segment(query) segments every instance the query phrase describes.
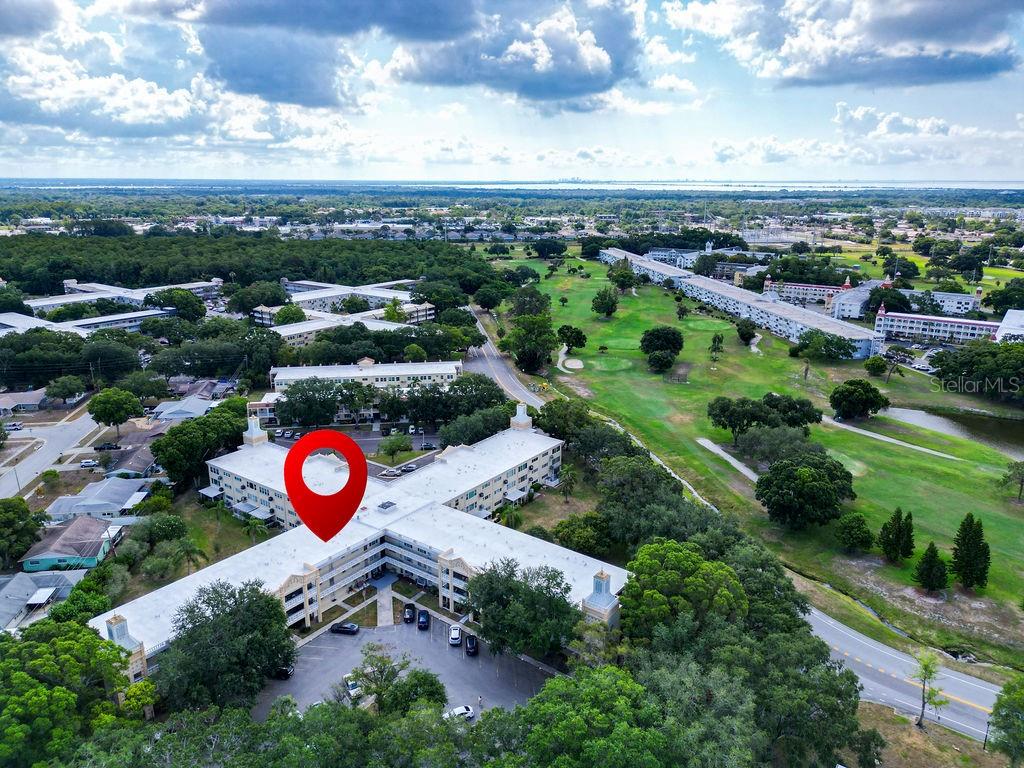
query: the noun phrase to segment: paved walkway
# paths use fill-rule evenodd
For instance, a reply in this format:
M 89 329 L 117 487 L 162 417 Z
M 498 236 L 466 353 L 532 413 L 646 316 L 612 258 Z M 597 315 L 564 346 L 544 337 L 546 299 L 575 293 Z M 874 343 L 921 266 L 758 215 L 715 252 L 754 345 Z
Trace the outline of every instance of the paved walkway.
M 392 626 L 394 622 L 393 592 L 390 585 L 380 590 L 376 593 L 377 603 L 377 625 L 382 627 L 387 626 Z
M 921 446 L 916 445 L 844 423 L 838 422 L 827 416 L 823 416 L 822 423 L 843 429 L 874 439 L 899 446 L 905 448 L 914 450 L 938 457 L 956 461 L 962 461 L 962 459 L 955 456 Z
M 753 482 L 757 482 L 759 475 L 751 469 L 708 438 L 701 437 L 696 440 L 698 444 L 707 449 L 727 462 L 735 469 Z

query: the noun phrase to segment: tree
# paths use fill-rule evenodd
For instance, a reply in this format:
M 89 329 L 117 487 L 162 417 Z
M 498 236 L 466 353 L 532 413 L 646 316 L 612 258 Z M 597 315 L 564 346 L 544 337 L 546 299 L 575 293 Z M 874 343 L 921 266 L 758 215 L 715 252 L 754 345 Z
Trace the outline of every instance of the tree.
M 793 427 L 783 425 L 775 427 L 754 426 L 740 436 L 734 445 L 740 454 L 767 466 L 781 459 L 787 458 L 794 459 L 806 453 L 826 453 L 825 448 L 820 444 L 808 440 L 805 427 Z
M 941 557 L 934 542 L 930 542 L 924 553 L 917 563 L 913 577 L 915 581 L 927 592 L 931 593 L 946 588 L 948 584 L 948 578 L 947 565 Z
M 293 661 L 295 650 L 282 604 L 278 598 L 264 591 L 261 581 L 254 580 L 235 586 L 221 580 L 199 587 L 194 596 L 176 611 L 173 620 L 174 635 L 167 650 L 162 654 L 155 680 L 161 698 L 169 708 L 201 707 L 213 704 L 220 706 L 250 706 L 270 672 Z
M 796 459 L 786 459 L 774 462 L 765 473 L 761 474 L 756 484 L 755 496 L 767 509 L 769 518 L 794 530 L 799 530 L 810 524 L 824 524 L 840 516 L 842 500 L 856 498 L 852 485 L 852 476 L 841 463 L 825 455 L 805 454 Z
M 470 608 L 480 615 L 481 637 L 487 642 L 492 653 L 525 653 L 541 658 L 559 649 L 580 617 L 579 611 L 569 602 L 570 586 L 561 571 L 550 566 L 520 568 L 515 559 L 505 558 L 491 565 L 470 579 L 468 587 Z
M 8 285 L 0 288 L 0 312 L 5 313 L 13 313 L 26 315 L 30 317 L 34 316 L 34 312 L 32 308 L 24 302 L 22 293 L 15 287 Z
M 206 308 L 202 299 L 194 293 L 182 288 L 169 288 L 146 295 L 144 302 L 145 306 L 168 307 L 176 309 L 176 316 L 190 322 L 199 322 L 206 314 Z
M 1018 489 L 1017 501 L 1024 499 L 1024 460 L 1008 463 L 1006 472 L 999 482 L 1002 487 L 1016 485 Z
M 553 530 L 555 540 L 564 547 L 589 555 L 597 557 L 603 556 L 607 553 L 610 540 L 610 536 L 606 520 L 598 513 L 593 511 L 570 515 L 557 523 Z
M 558 344 L 558 337 L 553 329 L 550 315 L 519 315 L 512 320 L 512 329 L 499 342 L 499 347 L 513 356 L 517 367 L 528 373 L 536 372 L 547 362 Z
M 257 281 L 234 292 L 228 300 L 227 306 L 230 311 L 248 315 L 258 306 L 280 306 L 288 303 L 290 297 L 280 283 L 268 281 Z
M 575 466 L 567 463 L 563 463 L 559 473 L 559 487 L 563 495 L 564 502 L 568 503 L 569 497 L 572 493 L 578 481 L 578 472 Z
M 914 548 L 913 520 L 911 512 L 904 517 L 901 508 L 897 507 L 889 518 L 882 526 L 878 535 L 878 543 L 886 559 L 893 563 L 899 563 L 913 554 Z
M 925 650 L 915 656 L 918 665 L 911 677 L 921 685 L 921 708 L 916 724 L 920 728 L 924 728 L 924 716 L 926 705 L 942 705 L 942 691 L 934 686 L 934 682 L 938 677 L 940 669 L 938 656 L 933 651 Z
M 388 322 L 403 323 L 407 320 L 408 316 L 402 308 L 402 303 L 398 297 L 394 297 L 385 305 L 383 319 Z M 449 308 L 447 311 L 455 308 Z
M 142 400 L 163 398 L 169 395 L 168 385 L 165 379 L 159 376 L 155 376 L 147 371 L 132 371 L 117 382 L 117 387 L 133 394 Z
M 990 548 L 984 537 L 982 522 L 971 513 L 967 513 L 963 519 L 955 536 L 950 569 L 956 576 L 961 585 L 966 589 L 986 586 L 990 564 Z
M 0 499 L 0 564 L 4 570 L 14 568 L 20 558 L 39 539 L 39 533 L 47 516 L 45 511 L 31 512 L 24 498 L 17 496 L 16 497 Z
M 914 309 L 909 297 L 895 288 L 878 288 L 871 289 L 866 307 L 866 312 L 876 313 L 883 303 L 887 312 L 909 313 Z
M 562 307 L 566 306 L 568 302 L 568 298 L 564 295 L 559 297 L 559 302 Z
M 274 326 L 281 326 L 305 321 L 307 317 L 303 309 L 295 303 L 287 303 L 278 310 L 274 316 Z
M 20 628 L 18 636 L 0 631 L 0 764 L 14 768 L 27 768 L 46 765 L 67 759 L 82 740 L 87 739 L 95 728 L 116 723 L 118 714 L 113 700 L 130 689 L 125 672 L 126 652 L 113 642 L 103 639 L 91 628 L 74 621 L 42 620 Z
M 312 377 L 294 382 L 287 387 L 284 398 L 277 403 L 276 411 L 279 424 L 299 424 L 303 426 L 317 426 L 334 422 L 341 406 L 341 393 L 337 382 L 318 377 Z
M 510 298 L 510 315 L 542 315 L 550 311 L 550 297 L 542 292 L 534 285 L 527 285 L 516 290 Z
M 565 241 L 543 238 L 537 240 L 532 243 L 533 250 L 539 258 L 546 259 L 566 253 L 567 246 Z
M 509 755 L 521 755 L 521 764 L 542 768 L 590 768 L 594 766 L 658 768 L 665 765 L 666 737 L 660 730 L 659 716 L 643 689 L 627 671 L 614 666 L 602 666 L 595 669 L 579 668 L 574 676 L 560 676 L 549 679 L 541 691 L 520 710 L 509 724 Z
M 378 446 L 378 453 L 388 456 L 393 464 L 396 456 L 402 452 L 413 451 L 412 441 L 409 435 L 400 432 L 396 432 L 381 440 Z
M 448 703 L 448 696 L 444 685 L 435 673 L 422 669 L 410 669 L 406 675 L 394 682 L 382 696 L 378 697 L 378 708 L 381 713 L 389 715 L 407 715 L 416 703 L 429 705 L 436 708 L 442 708 Z
M 509 289 L 505 283 L 489 282 L 481 286 L 474 295 L 474 302 L 486 310 L 490 310 L 500 305 L 505 296 L 508 295 Z
M 111 600 L 102 592 L 84 589 L 78 589 L 77 585 L 71 591 L 66 599 L 53 606 L 48 615 L 50 619 L 57 622 L 72 621 L 84 624 L 93 617 L 111 609 Z
M 610 287 L 606 287 L 599 290 L 592 300 L 592 311 L 609 319 L 616 311 L 618 306 L 618 297 L 614 289 Z
M 132 393 L 115 387 L 111 387 L 101 391 L 92 397 L 88 405 L 88 411 L 97 421 L 108 426 L 115 426 L 118 438 L 120 436 L 119 426 L 130 418 L 143 416 L 143 409 L 138 397 Z
M 836 535 L 837 539 L 843 548 L 849 552 L 855 552 L 861 550 L 869 550 L 874 542 L 874 537 L 868 526 L 866 519 L 861 513 L 850 511 L 841 516 L 837 522 Z
M 629 576 L 621 594 L 622 628 L 624 636 L 636 641 L 650 640 L 659 624 L 668 623 L 681 614 L 689 615 L 699 626 L 712 614 L 729 621 L 741 621 L 748 611 L 747 597 L 733 569 L 723 562 L 705 560 L 696 544 L 660 539 L 639 548 L 634 558 L 627 566 Z
M 673 365 L 675 361 L 675 357 L 672 353 L 662 350 L 657 350 L 648 354 L 648 364 L 651 370 L 658 373 L 662 373 L 669 370 Z
M 711 253 L 703 253 L 696 259 L 692 268 L 696 274 L 706 276 L 712 276 L 717 268 L 718 257 Z
M 587 338 L 583 331 L 577 327 L 566 324 L 558 327 L 557 334 L 559 341 L 566 346 L 566 354 L 571 354 L 574 349 L 584 348 L 587 342 Z
M 184 537 L 178 540 L 175 549 L 175 559 L 186 564 L 188 574 L 202 562 L 209 559 L 206 554 L 191 537 Z
M 540 409 L 535 421 L 537 427 L 552 436 L 565 441 L 569 441 L 583 428 L 595 422 L 590 415 L 589 407 L 586 401 L 578 398 L 560 398 L 545 403 Z
M 723 396 L 719 396 L 710 401 L 707 407 L 707 415 L 714 426 L 723 429 L 730 429 L 736 446 L 739 436 L 747 431 L 754 425 L 770 425 L 771 418 L 762 402 L 756 401 L 749 398 L 741 398 L 733 399 Z
M 805 357 L 809 359 L 826 360 L 839 360 L 851 358 L 856 350 L 852 342 L 839 336 L 814 329 L 809 329 L 801 334 L 796 345 L 790 348 L 789 353 L 791 357 Z
M 406 346 L 403 351 L 403 358 L 408 362 L 425 362 L 427 359 L 427 354 L 423 347 L 417 344 L 413 343 Z
M 712 362 L 716 362 L 724 349 L 724 336 L 720 333 L 715 333 L 708 348 L 709 356 Z
M 748 318 L 743 318 L 737 321 L 736 326 L 737 334 L 740 340 L 744 345 L 749 346 L 757 334 L 756 327 L 753 321 Z
M 649 355 L 656 351 L 666 351 L 675 356 L 683 349 L 684 341 L 682 333 L 677 329 L 670 326 L 661 325 L 645 330 L 641 336 L 640 348 L 644 353 Z
M 65 375 L 57 378 L 50 382 L 46 389 L 46 395 L 50 398 L 60 398 L 65 405 L 68 399 L 85 392 L 88 389 L 85 383 L 79 376 L 71 375 Z
M 243 523 L 243 532 L 249 536 L 252 544 L 255 545 L 257 537 L 267 536 L 268 532 L 268 528 L 265 522 L 256 517 L 248 516 Z
M 879 377 L 886 373 L 889 367 L 888 361 L 880 355 L 874 355 L 864 360 L 864 368 L 869 375 Z
M 375 697 L 379 704 L 386 698 L 403 673 L 411 665 L 407 655 L 403 654 L 396 659 L 391 656 L 392 647 L 382 643 L 368 643 L 361 648 L 362 658 L 359 665 L 350 674 L 366 695 Z
M 834 410 L 837 417 L 845 419 L 865 418 L 890 405 L 890 401 L 873 385 L 865 379 L 851 379 L 844 382 L 833 389 L 829 396 L 829 402 Z
M 1007 282 L 1000 288 L 989 292 L 982 300 L 982 304 L 992 307 L 993 311 L 998 314 L 1002 314 L 1011 309 L 1024 309 L 1024 278 L 1013 278 Z
M 1004 685 L 994 704 L 990 720 L 992 732 L 992 746 L 1009 758 L 1011 768 L 1016 768 L 1024 763 L 1024 676 L 1017 675 Z

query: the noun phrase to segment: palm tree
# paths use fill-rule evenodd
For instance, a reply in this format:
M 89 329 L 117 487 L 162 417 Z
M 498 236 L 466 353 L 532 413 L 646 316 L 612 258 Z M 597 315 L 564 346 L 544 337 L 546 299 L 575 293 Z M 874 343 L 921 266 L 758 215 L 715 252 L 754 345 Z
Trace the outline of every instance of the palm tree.
M 560 486 L 564 499 L 564 503 L 568 503 L 569 497 L 574 489 L 578 479 L 578 473 L 576 469 L 573 465 L 567 464 L 562 466 L 559 475 Z
M 190 574 L 193 568 L 198 566 L 202 562 L 208 560 L 206 553 L 190 538 L 183 538 L 178 543 L 176 550 L 176 558 L 187 565 L 187 573 Z
M 501 523 L 507 527 L 517 529 L 522 522 L 522 515 L 520 510 L 516 505 L 508 504 L 498 508 L 498 515 Z
M 243 523 L 243 530 L 250 538 L 253 545 L 255 545 L 257 536 L 265 536 L 268 532 L 267 526 L 263 521 L 258 518 L 249 516 Z

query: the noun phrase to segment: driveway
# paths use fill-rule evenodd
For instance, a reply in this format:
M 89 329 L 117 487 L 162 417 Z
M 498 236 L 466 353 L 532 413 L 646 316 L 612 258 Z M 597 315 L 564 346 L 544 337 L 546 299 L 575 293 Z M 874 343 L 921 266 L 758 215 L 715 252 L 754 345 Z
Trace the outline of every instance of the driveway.
M 483 642 L 477 657 L 466 657 L 463 647 L 450 647 L 446 641 L 450 625 L 434 616 L 430 631 L 419 631 L 414 624 L 400 624 L 389 627 L 363 628 L 357 636 L 322 634 L 299 649 L 293 677 L 285 681 L 269 680 L 254 708 L 254 717 L 264 718 L 275 698 L 286 695 L 294 696 L 301 711 L 315 702 L 330 699 L 332 685 L 340 681 L 360 663 L 362 646 L 371 641 L 390 645 L 392 655 L 409 654 L 412 668 L 424 668 L 437 674 L 446 687 L 449 707 L 467 704 L 478 710 L 478 696 L 483 696 L 483 709 L 498 706 L 510 709 L 525 702 L 541 688 L 549 675 L 514 656 L 492 656 Z

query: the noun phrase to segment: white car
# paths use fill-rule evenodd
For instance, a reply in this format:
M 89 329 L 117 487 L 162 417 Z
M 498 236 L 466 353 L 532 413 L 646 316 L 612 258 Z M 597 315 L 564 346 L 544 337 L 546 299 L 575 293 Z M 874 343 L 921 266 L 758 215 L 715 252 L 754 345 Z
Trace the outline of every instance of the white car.
M 84 460 L 80 461 L 80 468 L 95 468 L 101 466 L 97 460 L 89 459 Z
M 19 422 L 9 422 L 4 426 L 7 431 L 18 431 L 23 429 L 23 423 Z
M 472 707 L 468 705 L 463 705 L 450 710 L 443 715 L 443 719 L 460 719 L 468 721 L 474 719 L 475 713 Z
M 362 691 L 360 685 L 356 681 L 351 674 L 349 675 L 345 675 L 343 679 L 346 691 L 350 699 L 354 701 L 362 696 Z
M 462 643 L 462 628 L 458 625 L 452 625 L 449 632 L 449 637 L 448 641 L 450 646 L 460 646 Z

